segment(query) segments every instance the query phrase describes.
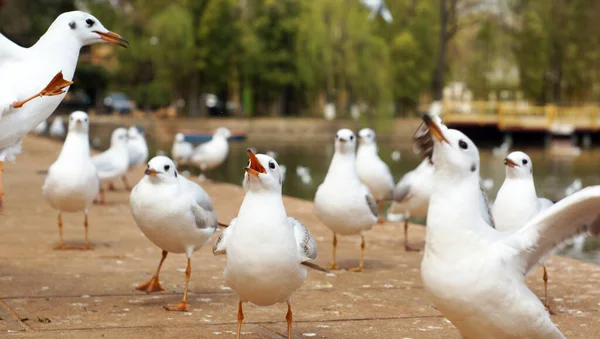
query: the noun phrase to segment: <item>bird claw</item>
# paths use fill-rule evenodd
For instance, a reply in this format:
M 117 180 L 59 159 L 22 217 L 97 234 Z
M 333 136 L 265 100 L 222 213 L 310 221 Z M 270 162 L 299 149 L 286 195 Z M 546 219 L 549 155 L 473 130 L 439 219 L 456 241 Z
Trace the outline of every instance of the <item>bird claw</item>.
M 136 289 L 147 293 L 157 292 L 164 291 L 157 277 L 152 277 L 147 283 L 137 286 Z
M 180 302 L 179 304 L 172 306 L 166 306 L 168 305 L 163 306 L 164 309 L 168 311 L 173 311 L 188 312 L 187 305 L 185 302 Z
M 359 267 L 349 268 L 348 271 L 353 272 L 363 272 L 364 270 L 364 266 L 357 266 Z
M 405 245 L 404 248 L 406 252 L 420 252 L 420 249 L 418 248 L 414 248 L 407 245 Z
M 550 306 L 551 305 L 545 305 L 546 312 L 547 311 L 548 311 L 550 315 L 556 315 L 558 314 L 554 311 L 552 309 Z
M 339 269 L 337 265 L 335 264 L 330 264 L 326 267 L 330 270 L 337 270 Z
M 88 244 L 84 244 L 77 248 L 80 250 L 93 250 L 94 248 L 93 246 Z
M 60 244 L 55 247 L 54 246 L 54 250 L 67 250 L 72 248 L 72 247 L 63 243 Z

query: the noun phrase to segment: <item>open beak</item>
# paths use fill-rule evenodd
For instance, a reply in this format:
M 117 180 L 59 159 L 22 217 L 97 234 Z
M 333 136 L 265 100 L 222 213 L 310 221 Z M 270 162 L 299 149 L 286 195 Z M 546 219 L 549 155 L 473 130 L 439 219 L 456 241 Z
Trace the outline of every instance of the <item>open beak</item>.
M 145 170 L 145 174 L 150 176 L 154 177 L 159 173 L 153 169 L 149 168 L 148 168 Z
M 446 138 L 443 133 L 440 127 L 428 114 L 424 114 L 423 117 L 424 122 L 426 125 L 430 133 L 440 142 L 445 142 L 449 144 L 450 143 Z
M 249 149 L 247 149 L 250 159 L 250 166 L 245 169 L 247 173 L 248 173 L 257 177 L 258 177 L 259 174 L 266 174 L 266 170 L 265 169 L 260 163 L 255 154 Z
M 504 160 L 504 164 L 509 167 L 513 168 L 519 166 L 519 165 L 512 160 L 508 158 L 505 158 Z
M 109 43 L 127 48 L 129 44 L 129 42 L 119 34 L 109 31 L 105 33 L 97 31 L 93 31 L 97 34 L 100 35 L 101 39 Z

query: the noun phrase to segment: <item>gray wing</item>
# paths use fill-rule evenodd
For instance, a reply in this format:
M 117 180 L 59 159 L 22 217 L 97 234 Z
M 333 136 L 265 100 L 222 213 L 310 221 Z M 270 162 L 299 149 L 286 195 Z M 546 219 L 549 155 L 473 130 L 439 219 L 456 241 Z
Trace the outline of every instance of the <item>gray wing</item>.
M 305 226 L 297 220 L 291 217 L 288 217 L 288 220 L 291 226 L 293 227 L 297 245 L 299 255 L 301 259 L 301 262 L 316 259 L 318 250 L 316 242 L 313 237 Z
M 193 199 L 191 206 L 196 222 L 196 226 L 199 228 L 212 228 L 217 229 L 218 225 L 216 214 L 210 198 L 200 185 L 182 176 L 178 176 L 180 180 L 184 185 L 184 189 L 190 193 Z
M 230 222 L 229 226 L 223 230 L 217 239 L 213 246 L 213 254 L 215 255 L 219 255 L 226 254 L 226 249 L 228 240 L 230 235 L 233 231 L 236 221 L 237 218 L 233 218 Z
M 366 200 L 367 203 L 372 213 L 375 217 L 378 217 L 378 206 L 376 201 L 373 196 L 370 193 L 365 196 Z
M 480 180 L 481 201 L 482 207 L 481 205 L 482 216 L 485 221 L 493 228 L 495 228 L 495 224 L 492 213 L 492 207 L 490 203 L 486 193 L 482 185 Z
M 393 190 L 392 195 L 393 200 L 397 202 L 400 202 L 408 198 L 410 191 L 411 186 L 410 182 L 410 178 L 414 175 L 412 170 L 404 175 L 398 183 Z
M 109 173 L 114 172 L 119 170 L 115 165 L 112 159 L 112 153 L 109 148 L 108 150 L 99 154 L 92 156 L 91 160 L 98 172 Z

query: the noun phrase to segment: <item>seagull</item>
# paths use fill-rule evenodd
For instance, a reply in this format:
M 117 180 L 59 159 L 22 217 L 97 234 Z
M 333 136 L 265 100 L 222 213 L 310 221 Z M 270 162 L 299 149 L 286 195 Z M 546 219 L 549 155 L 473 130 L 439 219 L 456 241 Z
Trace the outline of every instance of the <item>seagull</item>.
M 377 15 L 381 15 L 381 16 L 387 23 L 391 23 L 393 20 L 391 13 L 385 4 L 384 0 L 360 0 L 361 4 L 370 9 L 371 11 L 369 16 L 369 20 L 374 19 Z
M 128 169 L 130 170 L 138 166 L 146 163 L 149 155 L 148 148 L 144 135 L 140 127 L 136 126 L 132 126 L 128 129 L 127 142 L 127 147 L 129 163 Z M 131 189 L 124 174 L 121 178 L 125 187 L 125 189 L 129 191 Z M 110 181 L 109 186 L 109 190 L 114 190 L 114 187 Z
M 500 231 L 507 231 L 524 226 L 530 220 L 538 214 L 553 205 L 553 202 L 545 198 L 538 198 L 535 187 L 533 175 L 532 161 L 526 153 L 520 152 L 512 152 L 503 160 L 506 167 L 506 176 L 505 180 L 497 194 L 492 211 L 496 227 Z M 541 261 L 543 269 L 544 295 L 544 304 L 546 309 L 550 311 L 550 306 L 547 293 L 547 289 L 548 277 L 546 267 Z
M 347 129 L 341 129 L 336 133 L 335 142 L 335 152 L 324 181 L 318 188 L 314 200 L 314 211 L 320 221 L 333 231 L 333 254 L 329 269 L 337 269 L 336 260 L 337 234 L 346 235 L 360 234 L 361 238 L 361 256 L 359 266 L 349 270 L 360 272 L 364 269 L 365 240 L 363 232 L 372 228 L 377 221 L 377 203 L 365 185 L 361 183 L 356 170 L 355 154 L 356 142 L 354 133 Z
M 54 118 L 52 123 L 49 129 L 49 133 L 50 137 L 58 139 L 60 139 L 64 137 L 66 132 L 65 133 L 65 128 L 63 118 L 60 116 L 58 116 Z
M 31 48 L 24 48 L 19 46 L 0 34 L 0 101 L 0 212 L 2 207 L 3 192 L 3 165 L 6 160 L 14 161 L 16 155 L 21 152 L 21 138 L 50 116 L 66 95 L 75 71 L 81 47 L 99 42 L 107 42 L 126 47 L 128 42 L 119 35 L 109 31 L 92 15 L 79 11 L 60 14 L 46 32 Z
M 479 154 L 477 148 L 469 138 L 457 130 L 445 130 L 429 116 L 423 117 L 434 138 L 433 162 L 434 166 L 434 190 L 431 196 L 428 213 L 425 251 L 421 265 L 421 274 L 424 287 L 431 296 L 436 307 L 461 333 L 464 338 L 565 338 L 552 322 L 542 303 L 525 283 L 525 276 L 548 252 L 567 239 L 585 232 L 597 235 L 600 231 L 600 186 L 589 187 L 560 201 L 536 216 L 520 228 L 505 232 L 500 232 L 491 227 L 482 217 L 477 207 L 480 199 Z
M 413 136 L 413 146 L 415 153 L 426 158 L 416 169 L 405 174 L 397 184 L 392 193 L 392 198 L 394 201 L 388 212 L 394 214 L 399 213 L 403 213 L 404 225 L 404 245 L 405 251 L 419 251 L 415 248 L 411 248 L 408 244 L 408 220 L 411 216 L 420 217 L 426 217 L 428 210 L 430 196 L 433 190 L 433 174 L 434 174 L 432 157 L 433 153 L 433 139 L 429 130 L 426 124 L 421 124 Z M 483 181 L 480 179 L 480 191 L 479 208 L 482 218 L 494 228 L 494 222 L 489 201 L 483 187 Z M 456 131 L 449 129 L 443 124 L 439 115 L 431 115 L 431 119 L 444 131 Z M 432 111 L 435 112 L 440 105 L 432 104 Z
M 404 221 L 404 247 L 405 251 L 419 251 L 419 249 L 410 247 L 408 243 L 408 219 L 411 217 L 425 217 L 427 214 L 430 196 L 433 190 L 433 175 L 434 169 L 430 159 L 426 158 L 413 170 L 408 172 L 402 177 L 393 190 L 393 199 L 394 201 L 388 211 L 388 215 L 402 213 Z
M 42 190 L 45 198 L 53 208 L 58 210 L 58 222 L 60 242 L 56 249 L 68 249 L 63 240 L 62 213 L 84 212 L 85 244 L 79 249 L 91 249 L 88 240 L 88 209 L 99 191 L 99 181 L 95 167 L 91 161 L 88 133 L 89 129 L 88 115 L 81 111 L 75 111 L 70 116 L 69 120 L 68 133 L 58 158 L 49 168 Z
M 374 198 L 378 202 L 379 212 L 378 224 L 384 223 L 383 214 L 384 201 L 391 193 L 394 187 L 394 179 L 387 164 L 377 155 L 378 149 L 375 139 L 375 132 L 371 129 L 365 128 L 359 131 L 359 144 L 356 156 L 356 167 L 359 178 L 369 189 Z
M 250 160 L 245 172 L 243 184 L 246 194 L 237 216 L 221 234 L 213 246 L 214 255 L 227 254 L 227 263 L 223 274 L 226 282 L 239 296 L 237 338 L 240 338 L 242 322 L 244 318 L 242 306 L 242 302 L 250 302 L 259 306 L 267 306 L 286 301 L 288 308 L 286 318 L 288 329 L 288 338 L 291 338 L 292 322 L 291 296 L 303 283 L 307 275 L 306 268 L 301 264 L 317 258 L 317 244 L 308 229 L 297 220 L 287 215 L 282 198 L 282 174 L 279 166 L 273 158 L 262 154 L 256 155 L 248 149 Z
M 582 182 L 580 178 L 577 178 L 565 189 L 564 194 L 566 196 L 570 195 L 578 191 L 582 188 Z
M 229 150 L 228 140 L 231 136 L 231 132 L 227 128 L 221 127 L 215 130 L 211 140 L 196 147 L 190 159 L 190 162 L 200 168 L 203 172 L 219 166 L 224 162 L 228 154 Z
M 176 133 L 174 141 L 171 151 L 171 155 L 173 159 L 176 163 L 186 163 L 190 158 L 193 153 L 193 145 L 190 143 L 185 141 L 185 135 L 181 133 Z
M 146 237 L 162 250 L 162 256 L 155 274 L 147 283 L 140 285 L 135 289 L 149 293 L 163 290 L 159 280 L 160 269 L 168 253 L 186 253 L 187 261 L 185 288 L 182 301 L 178 305 L 164 307 L 170 311 L 187 311 L 187 299 L 188 287 L 191 274 L 191 258 L 194 252 L 203 247 L 211 238 L 218 226 L 217 218 L 210 197 L 199 185 L 178 174 L 175 164 L 170 158 L 163 156 L 157 156 L 150 160 L 144 176 L 133 189 L 130 195 L 130 208 L 135 221 Z
M 43 134 L 46 130 L 48 126 L 47 122 L 48 121 L 44 120 L 33 129 L 32 132 L 37 135 L 39 135 Z
M 103 152 L 92 157 L 92 161 L 97 169 L 100 180 L 100 204 L 105 204 L 104 194 L 104 190 L 102 186 L 102 181 L 111 181 L 124 176 L 127 172 L 129 165 L 129 159 L 127 147 L 128 131 L 124 128 L 117 128 L 112 132 L 111 139 L 110 148 Z

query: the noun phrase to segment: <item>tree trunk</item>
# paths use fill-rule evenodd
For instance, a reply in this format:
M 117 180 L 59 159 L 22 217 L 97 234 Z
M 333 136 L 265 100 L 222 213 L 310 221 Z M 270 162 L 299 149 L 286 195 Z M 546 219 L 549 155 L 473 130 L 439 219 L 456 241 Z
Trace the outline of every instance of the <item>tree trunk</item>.
M 190 78 L 188 97 L 188 108 L 190 117 L 197 117 L 199 114 L 199 70 L 194 70 Z
M 440 4 L 440 20 L 441 18 L 440 26 L 439 47 L 437 60 L 432 81 L 432 100 L 440 100 L 442 99 L 444 83 L 444 76 L 446 64 L 446 52 L 448 36 L 448 9 L 446 6 L 446 0 L 439 0 Z

